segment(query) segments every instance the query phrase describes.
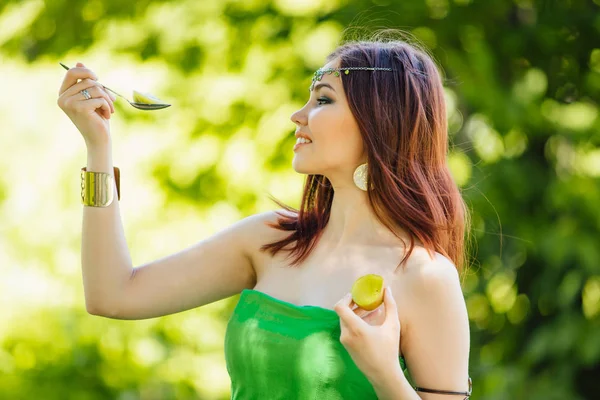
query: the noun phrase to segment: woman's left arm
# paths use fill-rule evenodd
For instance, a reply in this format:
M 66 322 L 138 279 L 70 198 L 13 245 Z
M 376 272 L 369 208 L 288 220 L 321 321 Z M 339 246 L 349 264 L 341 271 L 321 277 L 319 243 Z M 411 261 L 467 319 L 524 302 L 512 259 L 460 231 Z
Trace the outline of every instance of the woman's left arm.
M 419 267 L 409 285 L 403 285 L 403 291 L 408 286 L 411 293 L 403 293 L 403 298 L 413 299 L 406 310 L 410 326 L 401 327 L 396 303 L 389 286 L 385 291 L 384 304 L 385 316 L 374 312 L 361 319 L 351 308 L 352 300 L 348 295 L 339 301 L 334 308 L 340 317 L 341 333 L 340 340 L 357 366 L 371 382 L 380 400 L 443 400 L 466 399 L 467 395 L 443 394 L 418 391 L 411 387 L 399 365 L 398 352 L 402 335 L 402 351 L 411 375 L 419 389 L 447 392 L 468 392 L 468 365 L 470 338 L 467 310 L 456 269 L 452 263 L 444 259 L 437 259 Z
M 433 261 L 423 264 L 410 282 L 410 287 L 404 298 L 410 299 L 408 315 L 409 325 L 403 335 L 402 350 L 411 376 L 417 388 L 423 388 L 431 391 L 458 392 L 464 394 L 438 394 L 419 391 L 419 396 L 425 400 L 462 400 L 468 398 L 471 391 L 469 373 L 470 333 L 467 309 L 457 270 L 452 262 L 440 255 Z

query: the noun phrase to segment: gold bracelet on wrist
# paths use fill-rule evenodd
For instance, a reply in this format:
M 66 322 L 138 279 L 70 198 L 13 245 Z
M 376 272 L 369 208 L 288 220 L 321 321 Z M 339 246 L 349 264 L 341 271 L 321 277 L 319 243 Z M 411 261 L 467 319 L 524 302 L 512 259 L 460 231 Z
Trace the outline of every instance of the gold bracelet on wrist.
M 120 172 L 118 167 L 113 167 L 114 172 L 114 176 L 107 173 L 87 171 L 87 167 L 83 167 L 81 170 L 81 202 L 84 206 L 101 207 L 108 207 L 114 199 L 113 181 L 116 182 L 118 200 L 120 200 Z

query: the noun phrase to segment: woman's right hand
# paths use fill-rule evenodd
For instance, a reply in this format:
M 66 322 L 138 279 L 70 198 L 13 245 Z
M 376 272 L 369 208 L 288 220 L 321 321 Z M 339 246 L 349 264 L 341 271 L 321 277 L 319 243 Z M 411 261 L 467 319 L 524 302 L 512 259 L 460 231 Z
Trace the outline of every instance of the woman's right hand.
M 114 110 L 113 102 L 117 97 L 105 90 L 101 84 L 97 82 L 97 75 L 81 63 L 77 63 L 76 67 L 71 68 L 67 71 L 59 91 L 58 105 L 72 121 L 82 135 L 88 147 L 110 144 L 110 129 L 109 120 Z M 88 100 L 81 92 L 86 89 L 92 98 Z

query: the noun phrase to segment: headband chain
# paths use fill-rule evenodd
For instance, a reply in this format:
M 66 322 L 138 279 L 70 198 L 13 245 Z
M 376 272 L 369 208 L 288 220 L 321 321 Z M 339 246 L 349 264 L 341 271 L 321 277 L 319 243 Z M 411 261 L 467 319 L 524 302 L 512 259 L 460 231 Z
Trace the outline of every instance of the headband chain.
M 333 68 L 319 69 L 315 72 L 313 77 L 311 86 L 310 86 L 309 90 L 312 91 L 317 81 L 320 81 L 325 73 L 330 74 L 334 73 L 335 76 L 340 76 L 340 71 L 343 71 L 347 76 L 351 70 L 357 70 L 380 71 L 393 71 L 393 68 L 375 67 L 347 67 L 345 68 Z

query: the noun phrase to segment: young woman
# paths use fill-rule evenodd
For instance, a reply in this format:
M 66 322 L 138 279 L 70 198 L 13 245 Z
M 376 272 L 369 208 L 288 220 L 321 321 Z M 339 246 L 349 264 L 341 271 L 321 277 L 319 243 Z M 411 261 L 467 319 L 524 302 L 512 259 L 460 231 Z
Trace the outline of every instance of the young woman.
M 109 122 L 115 98 L 103 89 L 94 73 L 81 63 L 67 72 L 57 102 L 81 132 L 88 149 L 88 166 L 82 173 L 83 232 L 82 237 L 82 261 L 86 306 L 91 314 L 120 319 L 141 319 L 161 316 L 201 306 L 241 293 L 225 334 L 225 354 L 232 385 L 232 399 L 394 399 L 468 399 L 472 388 L 468 372 L 470 338 L 468 318 L 459 278 L 464 262 L 465 206 L 447 167 L 447 123 L 442 82 L 436 65 L 426 52 L 402 41 L 347 43 L 334 51 L 314 76 L 307 104 L 290 117 L 296 126 L 293 168 L 307 177 L 299 211 L 281 204 L 282 210 L 253 215 L 173 255 L 133 268 L 120 217 L 118 169 L 113 168 Z M 356 306 L 347 294 L 355 280 L 366 274 L 381 274 L 386 284 L 384 304 L 369 313 Z M 414 388 L 405 377 L 406 369 L 414 381 Z

